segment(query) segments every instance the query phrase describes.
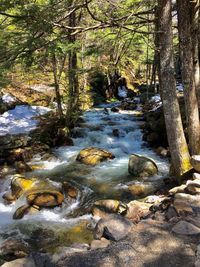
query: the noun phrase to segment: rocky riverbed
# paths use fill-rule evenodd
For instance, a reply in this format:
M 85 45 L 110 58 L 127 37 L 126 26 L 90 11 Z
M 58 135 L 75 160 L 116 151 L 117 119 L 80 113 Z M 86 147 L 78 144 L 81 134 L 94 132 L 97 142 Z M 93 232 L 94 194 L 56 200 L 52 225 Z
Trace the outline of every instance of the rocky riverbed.
M 82 267 L 87 266 L 185 266 L 199 266 L 199 252 L 198 248 L 200 232 L 199 220 L 200 216 L 199 211 L 200 200 L 199 189 L 200 179 L 198 174 L 192 175 L 181 186 L 168 175 L 169 167 L 168 158 L 158 156 L 142 139 L 143 116 L 135 103 L 131 103 L 132 107 L 120 103 L 106 104 L 85 113 L 79 123 L 73 130 L 73 146 L 64 146 L 46 151 L 38 150 L 24 161 L 25 166 L 16 168 L 16 162 L 20 162 L 15 158 L 14 169 L 6 170 L 6 166 L 2 167 L 1 194 L 0 211 L 2 219 L 0 223 L 1 228 L 0 235 L 1 240 L 0 255 L 2 266 L 78 266 Z

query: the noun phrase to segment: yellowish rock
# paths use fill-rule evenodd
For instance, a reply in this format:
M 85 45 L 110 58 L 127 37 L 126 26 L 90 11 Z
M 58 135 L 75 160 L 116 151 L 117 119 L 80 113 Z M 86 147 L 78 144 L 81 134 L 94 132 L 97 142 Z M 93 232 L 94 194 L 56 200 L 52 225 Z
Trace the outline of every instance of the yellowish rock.
M 36 205 L 40 207 L 54 207 L 60 205 L 61 205 L 64 200 L 64 197 L 62 193 L 56 190 L 50 189 L 34 189 L 36 190 L 32 190 L 26 194 L 27 201 L 29 205 Z
M 77 198 L 79 192 L 77 191 L 79 190 L 67 182 L 63 182 L 63 186 L 62 187 L 65 194 L 70 197 L 75 199 L 76 198 Z
M 25 177 L 18 174 L 14 176 L 11 182 L 11 190 L 12 194 L 15 198 L 19 198 L 23 193 L 31 189 L 34 184 L 36 181 L 36 179 L 26 179 Z
M 28 205 L 24 205 L 20 207 L 15 211 L 15 212 L 13 216 L 13 219 L 19 219 L 23 218 L 26 214 L 34 214 L 38 212 L 39 211 L 39 207 L 35 205 L 33 206 Z
M 96 165 L 100 163 L 109 159 L 112 159 L 116 157 L 110 152 L 99 148 L 93 147 L 88 147 L 90 148 L 86 148 L 80 151 L 76 159 L 76 160 L 88 165 Z

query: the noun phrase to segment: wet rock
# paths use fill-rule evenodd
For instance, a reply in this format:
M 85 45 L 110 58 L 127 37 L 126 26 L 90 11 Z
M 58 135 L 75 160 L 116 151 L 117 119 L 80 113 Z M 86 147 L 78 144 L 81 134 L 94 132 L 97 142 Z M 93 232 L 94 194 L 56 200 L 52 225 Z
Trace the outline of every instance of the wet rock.
M 119 137 L 120 135 L 120 133 L 118 129 L 113 129 L 112 134 L 114 135 L 112 136 Z
M 111 110 L 113 112 L 119 112 L 119 108 L 115 107 L 112 107 Z
M 100 200 L 95 202 L 92 208 L 92 212 L 93 216 L 98 216 L 96 217 L 104 218 L 108 217 L 110 213 L 123 213 L 127 210 L 127 206 L 121 202 L 117 200 L 105 199 L 107 200 Z
M 103 161 L 107 161 L 106 160 L 115 158 L 115 157 L 111 152 L 98 148 L 94 147 L 90 147 L 85 149 L 84 149 L 80 151 L 76 159 L 76 160 L 88 165 L 96 165 Z
M 16 239 L 9 238 L 2 243 L 0 247 L 0 259 L 2 259 L 6 261 L 11 261 L 15 259 L 26 257 L 29 253 L 29 249 L 28 245 L 24 242 L 20 240 Z
M 198 172 L 200 172 L 200 155 L 193 155 L 191 158 L 191 164 L 194 169 Z
M 17 173 L 21 173 L 28 172 L 32 171 L 31 167 L 26 163 L 23 161 L 16 161 L 14 165 L 17 172 Z
M 144 197 L 148 195 L 149 194 L 156 192 L 158 189 L 162 187 L 162 182 L 133 182 L 128 184 L 128 187 L 129 193 L 130 191 L 133 196 L 142 197 Z
M 160 148 L 159 146 L 156 150 L 156 153 L 160 156 L 165 157 L 169 156 L 169 151 L 165 148 L 160 146 Z
M 117 212 L 121 210 L 122 211 L 123 209 L 127 209 L 126 205 L 121 202 L 121 201 L 109 199 L 105 199 L 103 200 L 99 200 L 94 203 L 94 206 L 100 207 L 105 209 L 111 212 Z
M 137 108 L 137 104 L 135 102 L 131 101 L 123 101 L 119 107 L 121 110 L 135 110 Z
M 12 202 L 16 201 L 16 197 L 11 194 L 13 193 L 9 192 L 5 192 L 2 197 L 8 204 L 14 203 Z
M 2 267 L 38 267 L 34 264 L 36 263 L 30 258 L 25 258 L 21 259 L 17 259 L 13 261 L 7 262 L 2 265 Z
M 172 229 L 172 231 L 178 234 L 187 235 L 195 235 L 200 234 L 200 228 L 196 227 L 196 226 L 188 222 L 184 221 L 179 221 Z
M 143 217 L 144 217 L 149 214 L 149 207 L 152 205 L 145 203 L 143 203 L 135 200 L 130 202 L 127 205 L 128 208 L 126 212 L 125 217 L 131 220 L 132 221 L 137 222 Z
M 23 193 L 29 190 L 33 186 L 36 181 L 36 179 L 28 179 L 21 175 L 17 174 L 16 174 L 11 181 L 11 190 L 12 194 L 16 199 L 20 197 Z
M 57 132 L 56 136 L 53 141 L 53 145 L 56 146 L 72 146 L 74 145 L 73 141 L 69 136 L 70 133 L 68 128 L 66 127 L 64 128 L 59 128 Z
M 63 182 L 62 189 L 63 187 L 63 191 L 66 195 L 67 196 L 71 197 L 72 198 L 76 199 L 79 193 L 78 189 L 73 186 L 70 184 L 68 183 L 70 182 Z
M 13 219 L 21 219 L 27 214 L 34 214 L 38 212 L 39 211 L 39 207 L 35 205 L 33 206 L 28 205 L 24 205 L 20 207 L 15 211 L 15 212 L 13 216 Z
M 43 188 L 39 189 L 32 190 L 26 194 L 27 201 L 29 205 L 35 205 L 41 207 L 53 207 L 61 205 L 64 200 L 64 198 L 63 194 L 55 189 L 41 189 Z
M 158 173 L 158 168 L 156 164 L 152 159 L 136 154 L 132 154 L 129 159 L 128 169 L 129 173 L 136 177 L 141 177 L 152 176 Z
M 105 219 L 100 219 L 96 226 L 94 230 L 94 238 L 97 239 L 101 239 L 99 238 L 104 237 L 106 238 L 114 241 L 118 241 L 122 239 L 127 236 L 130 230 L 131 230 L 132 224 L 128 219 L 124 218 L 120 215 L 115 214 L 111 214 L 110 216 Z
M 109 246 L 111 242 L 109 242 L 111 241 L 104 238 L 99 239 L 101 240 L 93 240 L 91 244 L 91 250 L 99 249 L 100 248 L 105 248 Z

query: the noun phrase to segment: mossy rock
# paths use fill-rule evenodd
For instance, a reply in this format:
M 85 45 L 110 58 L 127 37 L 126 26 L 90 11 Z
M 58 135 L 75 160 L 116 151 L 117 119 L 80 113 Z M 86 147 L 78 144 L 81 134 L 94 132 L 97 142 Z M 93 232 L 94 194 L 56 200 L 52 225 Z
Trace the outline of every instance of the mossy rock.
M 88 147 L 90 148 L 86 148 L 80 151 L 76 159 L 76 160 L 88 165 L 96 165 L 100 163 L 109 159 L 113 159 L 116 157 L 110 152 L 99 148 L 93 147 Z
M 31 189 L 31 188 L 37 180 L 38 179 L 32 178 L 34 179 L 28 179 L 21 175 L 17 174 L 15 174 L 11 182 L 11 192 L 13 196 L 17 199 L 25 192 Z
M 128 170 L 130 174 L 136 177 L 145 177 L 152 176 L 158 173 L 158 168 L 155 162 L 151 159 L 147 157 L 137 154 L 132 154 L 129 159 Z
M 60 192 L 58 190 L 50 189 L 34 189 L 36 190 L 32 190 L 26 194 L 26 198 L 29 205 L 35 205 L 41 207 L 53 207 L 61 205 L 64 200 L 64 195 Z

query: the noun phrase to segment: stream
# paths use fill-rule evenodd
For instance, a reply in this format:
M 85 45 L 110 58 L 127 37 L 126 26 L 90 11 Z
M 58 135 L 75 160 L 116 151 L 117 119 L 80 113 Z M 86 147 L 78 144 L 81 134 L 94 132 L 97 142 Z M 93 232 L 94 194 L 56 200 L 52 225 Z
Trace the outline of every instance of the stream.
M 68 246 L 75 243 L 89 243 L 93 239 L 92 232 L 88 227 L 94 220 L 89 209 L 94 201 L 100 199 L 117 199 L 126 202 L 130 201 L 136 198 L 128 192 L 128 185 L 132 182 L 140 184 L 151 183 L 153 184 L 162 180 L 168 173 L 169 165 L 167 160 L 159 157 L 155 153 L 142 139 L 142 133 L 140 127 L 143 123 L 143 119 L 139 110 L 133 111 L 128 111 L 112 112 L 111 108 L 121 104 L 119 103 L 105 104 L 87 111 L 82 116 L 83 120 L 73 131 L 73 136 L 74 146 L 68 147 L 60 147 L 52 150 L 56 158 L 49 161 L 42 161 L 39 154 L 35 155 L 30 164 L 41 167 L 34 171 L 25 175 L 28 177 L 38 177 L 41 179 L 48 179 L 56 183 L 67 181 L 74 185 L 79 191 L 78 198 L 70 202 L 65 201 L 62 206 L 52 209 L 44 209 L 33 215 L 26 215 L 22 220 L 12 220 L 13 212 L 24 203 L 24 198 L 19 198 L 14 204 L 6 205 L 0 198 L 0 242 L 9 237 L 13 237 L 22 239 L 29 243 L 37 250 L 54 251 L 56 246 Z M 134 179 L 128 172 L 128 166 L 129 156 L 133 153 L 141 154 L 154 159 L 158 166 L 159 174 L 155 176 L 138 180 Z M 89 166 L 76 162 L 76 157 L 81 149 L 92 146 L 105 149 L 111 152 L 115 155 L 115 159 L 104 162 L 96 166 Z M 7 190 L 8 190 L 12 176 L 7 176 L 6 182 L 2 186 L 1 196 Z M 42 236 L 45 236 L 45 242 L 42 242 Z M 117 137 L 112 133 L 117 132 Z

